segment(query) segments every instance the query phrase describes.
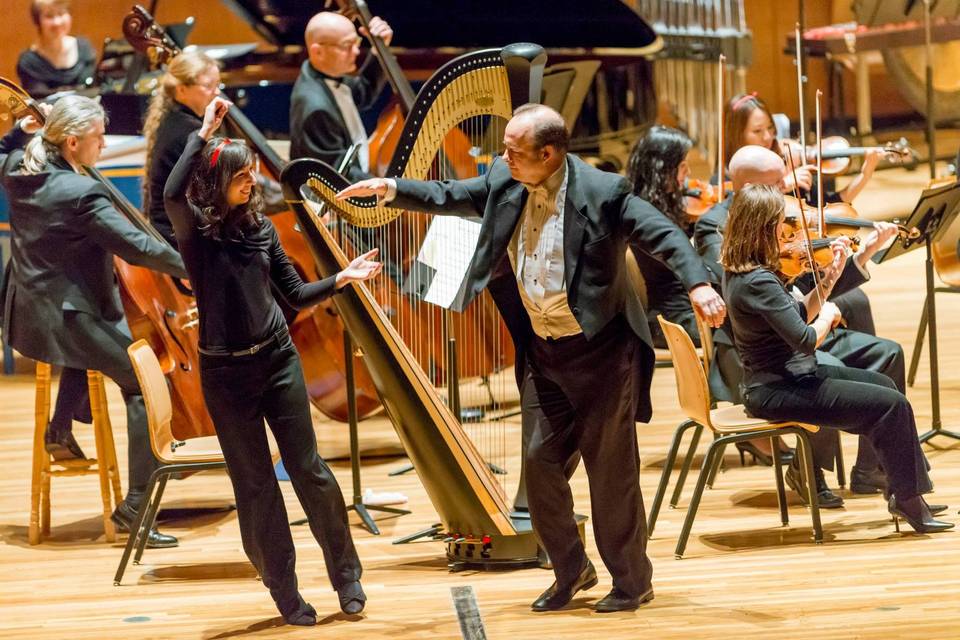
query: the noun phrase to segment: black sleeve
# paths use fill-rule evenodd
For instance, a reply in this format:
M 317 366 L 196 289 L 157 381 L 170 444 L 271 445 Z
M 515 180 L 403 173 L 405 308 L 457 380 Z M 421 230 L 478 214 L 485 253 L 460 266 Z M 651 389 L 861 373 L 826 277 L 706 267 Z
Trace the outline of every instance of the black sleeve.
M 194 165 L 207 142 L 195 133 L 189 136 L 186 148 L 171 172 L 164 187 L 164 204 L 167 215 L 173 225 L 179 243 L 183 244 L 184 239 L 190 238 L 193 234 L 198 233 L 196 221 L 196 211 L 187 200 L 186 193 L 193 171 Z
M 32 96 L 37 97 L 42 97 L 47 95 L 52 92 L 53 87 L 48 86 L 46 79 L 42 78 L 37 67 L 37 54 L 29 50 L 21 53 L 17 62 L 16 69 L 20 84 L 23 89 Z
M 719 284 L 720 279 L 722 279 L 723 269 L 719 262 L 722 243 L 723 239 L 721 226 L 724 210 L 715 206 L 697 220 L 694 229 L 694 245 L 707 267 L 716 278 L 713 284 Z
M 95 50 L 87 39 L 82 37 L 78 37 L 78 53 L 79 63 L 77 80 L 77 84 L 86 84 L 88 80 L 93 80 L 96 70 L 96 62 L 97 54 Z
M 32 136 L 24 132 L 17 123 L 11 129 L 0 141 L 0 164 L 3 164 L 8 154 L 17 149 L 23 148 L 29 141 Z
M 336 275 L 325 278 L 315 282 L 305 283 L 292 265 L 280 244 L 279 238 L 271 223 L 267 222 L 270 226 L 270 274 L 271 280 L 286 301 L 292 306 L 299 309 L 316 304 L 328 298 L 336 293 Z
M 750 280 L 740 303 L 757 316 L 764 318 L 774 332 L 789 346 L 796 351 L 811 355 L 816 351 L 816 330 L 801 316 L 802 304 L 797 302 L 784 288 L 776 276 L 765 270 L 758 270 Z
M 697 255 L 685 233 L 679 227 L 646 201 L 632 194 L 628 182 L 623 178 L 618 185 L 618 192 L 612 202 L 619 203 L 622 231 L 628 243 L 637 245 L 669 267 L 676 275 L 688 291 L 701 284 L 709 284 L 712 280 L 702 259 Z
M 153 238 L 134 227 L 130 221 L 116 210 L 105 187 L 98 184 L 82 195 L 77 202 L 78 224 L 82 226 L 86 235 L 105 249 L 131 264 L 144 267 L 180 278 L 188 278 L 180 255 L 166 243 Z

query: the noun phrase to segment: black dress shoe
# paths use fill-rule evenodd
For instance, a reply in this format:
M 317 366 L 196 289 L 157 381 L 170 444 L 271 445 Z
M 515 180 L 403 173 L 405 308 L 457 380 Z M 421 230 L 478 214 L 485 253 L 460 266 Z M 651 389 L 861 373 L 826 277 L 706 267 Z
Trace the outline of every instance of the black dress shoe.
M 122 502 L 111 515 L 111 519 L 118 533 L 130 533 L 136 518 L 137 512 L 125 502 Z M 146 547 L 151 549 L 160 548 L 168 548 L 177 547 L 179 543 L 176 537 L 169 535 L 160 533 L 154 526 L 148 533 L 146 543 Z
M 893 516 L 896 529 L 899 533 L 899 519 L 903 518 L 917 533 L 934 533 L 944 531 L 954 527 L 954 524 L 934 519 L 922 496 L 917 496 L 904 500 L 900 500 L 894 495 L 889 498 L 888 505 L 888 511 Z
M 595 610 L 599 613 L 604 613 L 622 611 L 631 611 L 636 609 L 642 604 L 650 601 L 654 599 L 654 593 L 652 587 L 644 593 L 639 596 L 630 596 L 615 586 L 610 592 L 595 605 Z
M 596 585 L 598 581 L 595 568 L 588 559 L 586 565 L 572 585 L 565 588 L 558 587 L 556 581 L 533 602 L 531 606 L 532 610 L 540 612 L 558 610 L 566 606 L 578 591 L 589 589 Z
M 844 502 L 841 496 L 834 493 L 827 485 L 822 470 L 818 468 L 814 468 L 814 473 L 816 481 L 818 501 L 819 507 L 825 509 L 837 509 L 843 507 Z M 799 494 L 803 504 L 809 506 L 806 484 L 803 480 L 803 476 L 800 472 L 798 468 L 792 464 L 788 466 L 784 475 L 786 483 L 792 489 Z
M 303 600 L 299 593 L 288 602 L 280 603 L 277 605 L 284 620 L 287 624 L 299 626 L 312 626 L 316 625 L 317 619 L 317 613 L 313 606 Z
M 77 459 L 82 460 L 86 458 L 79 445 L 76 441 L 71 430 L 68 430 L 61 433 L 53 433 L 48 429 L 44 435 L 45 449 L 55 460 L 66 460 Z
M 354 581 L 344 585 L 337 590 L 341 610 L 346 614 L 355 615 L 363 611 L 365 605 L 366 597 L 359 581 Z
M 850 478 L 850 486 L 851 492 L 855 494 L 866 495 L 880 493 L 884 491 L 887 487 L 887 477 L 883 470 L 878 467 L 871 470 L 863 470 L 854 465 L 851 471 Z

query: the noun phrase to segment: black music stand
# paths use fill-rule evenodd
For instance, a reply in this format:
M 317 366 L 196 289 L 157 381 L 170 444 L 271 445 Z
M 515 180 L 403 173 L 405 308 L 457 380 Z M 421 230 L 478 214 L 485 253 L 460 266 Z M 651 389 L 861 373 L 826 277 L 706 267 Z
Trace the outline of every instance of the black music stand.
M 931 244 L 951 226 L 957 216 L 960 203 L 960 181 L 946 186 L 928 189 L 923 191 L 910 217 L 904 224 L 908 229 L 917 228 L 921 234 L 915 238 L 901 238 L 883 252 L 876 255 L 873 261 L 881 263 L 915 249 L 922 245 L 926 247 L 925 269 L 926 291 L 925 314 L 929 325 L 929 347 L 931 390 L 931 429 L 919 436 L 920 443 L 925 443 L 934 437 L 940 435 L 960 440 L 960 433 L 943 429 L 941 421 L 935 297 L 934 270 Z

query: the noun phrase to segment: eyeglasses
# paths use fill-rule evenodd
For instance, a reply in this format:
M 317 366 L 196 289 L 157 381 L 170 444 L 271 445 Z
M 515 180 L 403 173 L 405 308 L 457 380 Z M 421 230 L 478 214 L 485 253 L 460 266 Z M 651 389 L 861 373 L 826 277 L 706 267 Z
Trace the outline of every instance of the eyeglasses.
M 219 81 L 215 82 L 209 82 L 205 83 L 197 82 L 192 83 L 187 86 L 196 86 L 200 87 L 209 91 L 214 91 L 221 87 L 221 83 Z
M 347 39 L 337 43 L 325 42 L 320 42 L 317 44 L 338 48 L 342 50 L 349 50 L 360 45 L 362 41 L 361 37 L 358 35 L 347 40 Z

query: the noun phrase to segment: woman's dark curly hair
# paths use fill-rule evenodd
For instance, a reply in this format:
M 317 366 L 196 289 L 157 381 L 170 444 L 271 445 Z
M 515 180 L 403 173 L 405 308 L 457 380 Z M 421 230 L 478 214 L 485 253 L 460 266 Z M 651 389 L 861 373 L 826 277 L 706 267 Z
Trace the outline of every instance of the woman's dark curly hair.
M 207 142 L 194 169 L 192 179 L 187 190 L 187 199 L 201 211 L 199 230 L 206 237 L 218 240 L 235 239 L 250 231 L 256 230 L 263 222 L 262 210 L 264 205 L 260 183 L 254 185 L 249 199 L 245 204 L 232 208 L 227 206 L 227 192 L 233 176 L 253 164 L 255 157 L 251 149 L 241 141 L 229 141 L 221 148 L 215 165 L 211 166 L 210 158 L 218 147 L 226 139 L 217 136 Z
M 681 227 L 685 225 L 686 215 L 684 195 L 677 182 L 678 168 L 685 158 L 692 145 L 690 138 L 679 130 L 659 125 L 655 125 L 649 129 L 643 137 L 638 140 L 631 153 L 628 163 L 627 176 L 633 186 L 633 193 L 647 201 Z

